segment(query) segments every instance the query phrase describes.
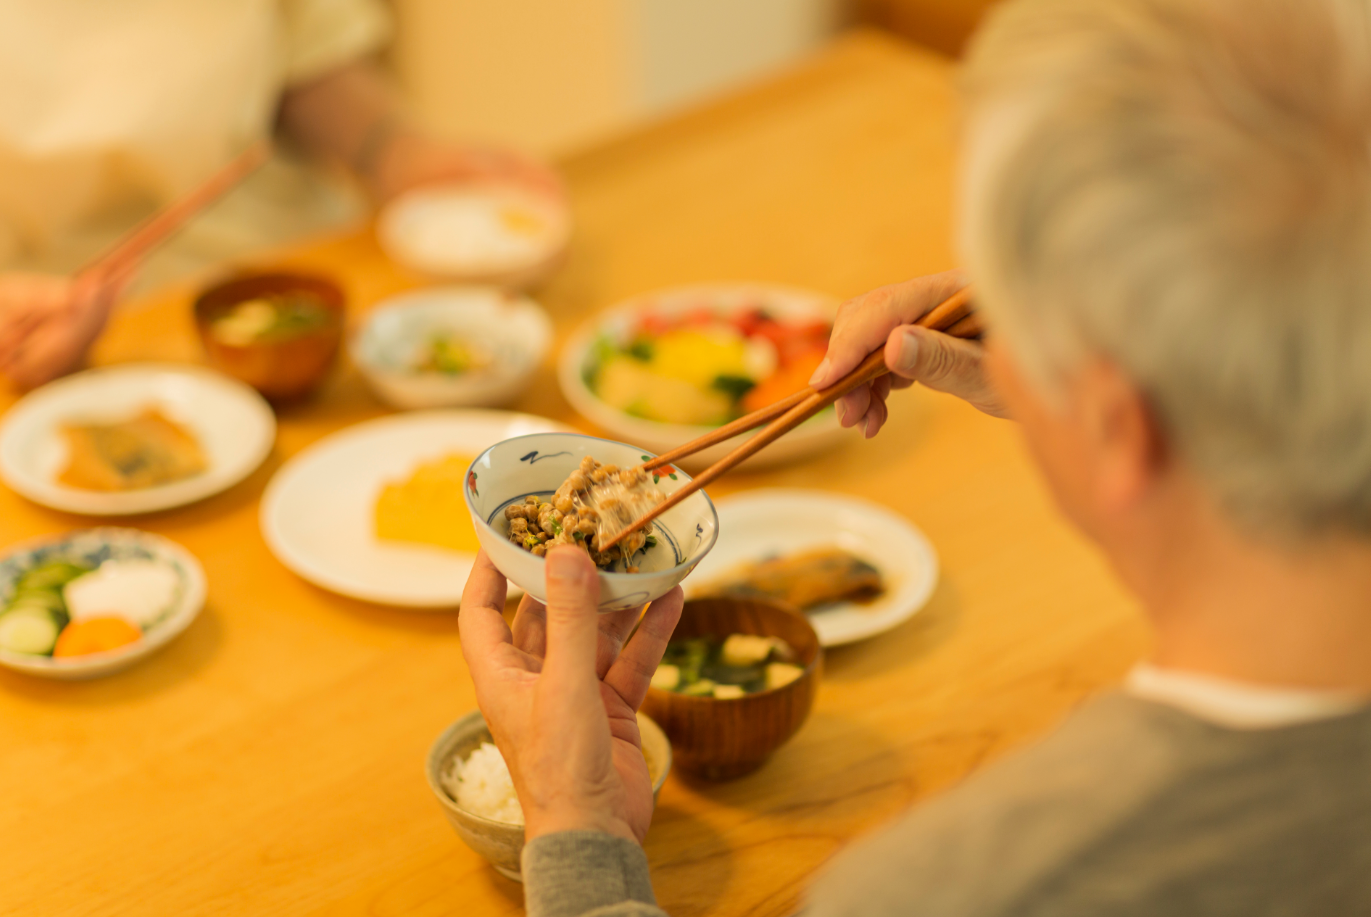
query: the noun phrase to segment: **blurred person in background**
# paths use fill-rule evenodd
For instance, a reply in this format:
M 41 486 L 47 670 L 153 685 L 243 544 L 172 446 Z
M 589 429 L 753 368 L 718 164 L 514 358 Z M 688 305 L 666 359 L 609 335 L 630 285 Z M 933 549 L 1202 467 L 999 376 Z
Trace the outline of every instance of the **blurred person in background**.
M 1371 0 L 1009 0 L 970 49 L 961 211 L 965 254 L 992 337 L 985 349 L 909 326 L 964 282 L 949 274 L 887 288 L 845 304 L 815 384 L 829 384 L 881 345 L 896 379 L 922 381 L 1017 421 L 1064 514 L 1104 551 L 1153 624 L 1154 651 L 1121 688 L 1089 702 L 1045 741 L 986 768 L 836 857 L 808 896 L 807 915 L 1258 917 L 1371 914 L 1371 257 Z M 461 641 L 482 710 L 513 777 L 527 823 L 522 872 L 529 917 L 659 915 L 641 845 L 653 808 L 634 715 L 682 608 L 679 590 L 649 606 L 633 637 L 619 615 L 596 615 L 597 573 L 581 551 L 558 549 L 547 556 L 548 607 L 526 598 L 511 628 L 501 618 L 507 583 L 482 555 L 461 600 Z M 889 382 L 878 382 L 843 403 L 844 422 L 875 436 L 884 422 Z
M 365 210 L 360 188 L 378 203 L 416 185 L 437 181 L 501 181 L 559 195 L 559 183 L 550 171 L 508 150 L 443 142 L 408 123 L 374 59 L 392 33 L 388 7 L 380 0 L 120 0 L 0 0 L 0 372 L 22 387 L 33 387 L 78 367 L 100 332 L 126 278 L 93 278 L 78 271 L 141 220 L 195 188 L 253 142 L 278 132 L 285 149 L 236 191 L 193 222 L 150 262 L 144 281 L 160 283 L 233 257 L 356 221 Z M 349 183 L 305 160 L 323 161 L 352 174 Z

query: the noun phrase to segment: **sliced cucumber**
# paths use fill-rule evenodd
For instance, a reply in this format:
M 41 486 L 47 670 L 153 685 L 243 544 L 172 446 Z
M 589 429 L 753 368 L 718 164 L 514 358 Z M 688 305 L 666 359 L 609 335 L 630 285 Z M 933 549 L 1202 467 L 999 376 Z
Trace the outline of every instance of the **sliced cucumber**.
M 75 564 L 68 561 L 56 560 L 46 562 L 28 570 L 20 576 L 16 584 L 16 589 L 35 588 L 60 588 L 72 580 L 90 571 L 90 568 Z
M 51 618 L 59 629 L 65 627 L 70 620 L 70 616 L 65 608 L 53 608 L 48 605 L 26 600 L 11 603 L 2 614 L 6 615 L 16 612 L 22 612 L 32 614 L 36 613 L 45 615 Z
M 25 608 L 8 611 L 0 616 L 0 649 L 31 655 L 51 655 L 62 627 L 52 613 L 31 606 Z
M 23 605 L 39 605 L 58 611 L 65 611 L 66 607 L 63 595 L 57 589 L 49 588 L 21 587 L 15 591 L 8 604 L 9 609 Z

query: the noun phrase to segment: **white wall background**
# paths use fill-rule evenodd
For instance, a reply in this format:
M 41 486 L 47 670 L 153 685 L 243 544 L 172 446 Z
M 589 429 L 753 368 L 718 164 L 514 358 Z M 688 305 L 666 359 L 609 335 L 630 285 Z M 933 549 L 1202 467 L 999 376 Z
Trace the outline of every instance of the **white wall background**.
M 845 0 L 394 0 L 399 26 L 393 57 L 396 73 L 418 116 L 444 135 L 467 137 L 497 137 L 552 156 L 570 150 L 634 123 L 760 77 L 813 50 L 835 31 Z

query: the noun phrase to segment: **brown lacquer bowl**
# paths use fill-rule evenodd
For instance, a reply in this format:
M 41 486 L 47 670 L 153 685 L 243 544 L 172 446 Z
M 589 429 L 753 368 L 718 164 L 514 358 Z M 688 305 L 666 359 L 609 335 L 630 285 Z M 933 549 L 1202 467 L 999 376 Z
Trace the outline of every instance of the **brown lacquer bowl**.
M 250 385 L 270 400 L 285 401 L 306 395 L 323 380 L 336 359 L 344 329 L 345 298 L 341 289 L 330 280 L 312 275 L 281 272 L 241 275 L 216 284 L 203 292 L 194 303 L 196 325 L 209 364 L 216 369 Z M 229 343 L 214 333 L 213 322 L 240 303 L 259 298 L 299 292 L 309 294 L 333 314 L 332 320 L 320 326 L 277 340 L 255 340 L 248 343 Z
M 693 696 L 651 688 L 641 709 L 661 726 L 671 742 L 675 767 L 712 781 L 737 778 L 758 768 L 799 729 L 811 711 L 822 667 L 822 650 L 817 634 L 804 615 L 782 604 L 758 600 L 722 597 L 687 601 L 673 637 L 683 639 L 739 633 L 782 638 L 793 648 L 804 671 L 800 678 L 781 687 L 733 699 Z

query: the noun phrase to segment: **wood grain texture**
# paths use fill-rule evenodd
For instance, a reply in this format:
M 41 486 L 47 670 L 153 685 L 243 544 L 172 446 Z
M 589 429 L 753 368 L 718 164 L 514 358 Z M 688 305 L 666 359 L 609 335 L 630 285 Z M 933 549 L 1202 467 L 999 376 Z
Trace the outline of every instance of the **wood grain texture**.
M 721 639 L 735 633 L 782 638 L 794 650 L 796 664 L 805 669 L 802 676 L 792 683 L 773 690 L 724 701 L 650 688 L 642 709 L 667 733 L 673 748 L 674 766 L 685 772 L 713 780 L 734 779 L 756 770 L 802 726 L 812 709 L 822 670 L 823 652 L 814 629 L 804 616 L 776 602 L 724 597 L 687 601 L 675 633 L 676 638 L 714 637 Z
M 383 608 L 330 595 L 294 577 L 270 556 L 257 530 L 258 497 L 280 462 L 340 427 L 386 413 L 346 364 L 311 402 L 283 410 L 276 448 L 264 467 L 233 489 L 192 507 L 128 521 L 182 543 L 202 560 L 210 582 L 207 610 L 182 637 L 134 671 L 94 683 L 47 683 L 0 670 L 0 896 L 0 912 L 48 917 L 123 915 L 497 915 L 521 913 L 520 890 L 460 844 L 424 785 L 424 755 L 433 738 L 475 704 L 458 643 L 456 616 Z M 916 522 L 939 550 L 943 578 L 926 609 L 886 636 L 829 652 L 813 713 L 802 729 L 758 772 L 716 787 L 668 779 L 646 845 L 660 902 L 676 917 L 789 914 L 820 864 L 853 837 L 1049 729 L 1088 693 L 1117 681 L 1146 648 L 1145 628 L 1093 549 L 1059 520 L 1010 425 L 918 387 L 894 397 L 887 431 L 800 465 L 722 478 L 712 497 L 764 485 L 822 488 L 877 499 Z M 846 39 L 796 73 L 566 160 L 577 226 L 566 266 L 539 296 L 555 317 L 559 341 L 595 310 L 656 286 L 719 279 L 776 280 L 844 296 L 952 265 L 950 210 L 955 112 L 952 73 L 946 61 L 864 33 Z M 99 346 L 95 362 L 200 360 L 190 306 L 194 291 L 182 288 L 123 311 Z M 334 273 L 358 309 L 417 283 L 388 264 L 366 232 L 286 252 L 271 265 Z M 38 508 L 0 488 L 0 544 L 90 524 L 88 520 Z M 551 357 L 515 408 L 579 423 L 557 390 Z

